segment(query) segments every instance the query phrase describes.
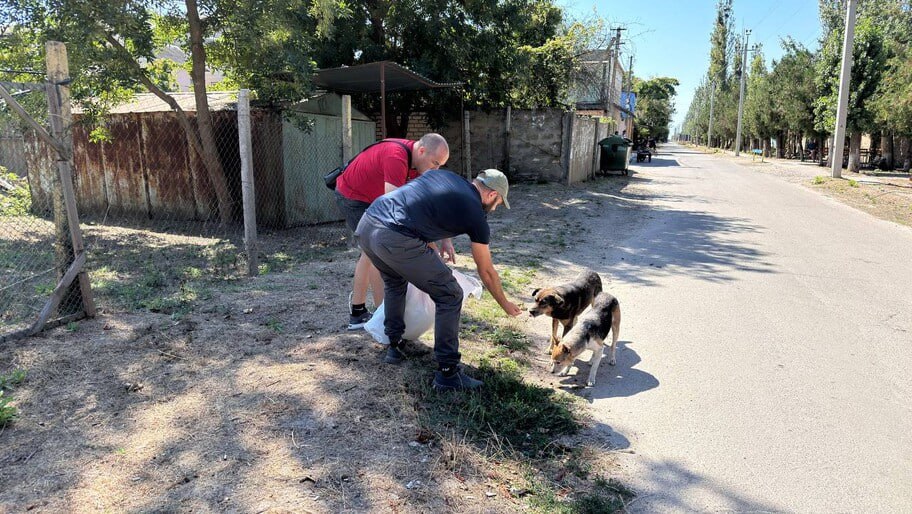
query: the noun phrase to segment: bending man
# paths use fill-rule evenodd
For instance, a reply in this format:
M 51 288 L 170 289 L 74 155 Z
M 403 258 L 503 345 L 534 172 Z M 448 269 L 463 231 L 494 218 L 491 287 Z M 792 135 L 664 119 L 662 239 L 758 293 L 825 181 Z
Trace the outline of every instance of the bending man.
M 449 156 L 449 148 L 444 138 L 437 133 L 427 133 L 418 141 L 402 139 L 388 139 L 365 150 L 356 156 L 338 179 L 335 193 L 336 201 L 350 229 L 354 232 L 365 210 L 376 198 L 401 186 L 430 169 L 437 169 L 446 162 Z M 371 316 L 365 305 L 369 284 L 373 292 L 374 305 L 379 306 L 383 299 L 383 285 L 379 275 L 363 252 L 356 265 L 352 292 L 349 298 L 349 330 L 361 329 Z M 446 253 L 449 260 L 456 262 L 451 241 L 443 241 L 440 251 L 442 256 Z
M 463 294 L 449 267 L 437 255 L 430 243 L 467 233 L 471 241 L 472 253 L 482 282 L 508 316 L 518 316 L 523 310 L 508 300 L 504 294 L 499 276 L 492 263 L 489 247 L 490 230 L 485 216 L 502 204 L 507 208 L 508 180 L 500 171 L 491 169 L 480 173 L 472 183 L 450 171 L 430 170 L 417 179 L 379 198 L 367 209 L 355 233 L 356 240 L 382 276 L 385 287 L 385 333 L 391 341 L 384 361 L 396 365 L 404 359 L 403 346 L 405 301 L 408 282 L 429 295 L 436 304 L 434 351 L 438 366 L 433 385 L 437 390 L 474 389 L 483 383 L 467 375 L 461 371 L 458 335 Z

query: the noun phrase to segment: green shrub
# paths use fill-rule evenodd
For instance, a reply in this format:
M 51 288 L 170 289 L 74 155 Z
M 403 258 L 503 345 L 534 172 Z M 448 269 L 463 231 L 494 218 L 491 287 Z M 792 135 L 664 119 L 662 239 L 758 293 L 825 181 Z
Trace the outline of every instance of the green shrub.
M 20 216 L 29 215 L 31 208 L 31 196 L 29 186 L 27 179 L 19 177 L 15 174 L 7 171 L 6 168 L 0 167 L 0 179 L 12 185 L 14 189 L 10 190 L 0 187 L 0 216 Z

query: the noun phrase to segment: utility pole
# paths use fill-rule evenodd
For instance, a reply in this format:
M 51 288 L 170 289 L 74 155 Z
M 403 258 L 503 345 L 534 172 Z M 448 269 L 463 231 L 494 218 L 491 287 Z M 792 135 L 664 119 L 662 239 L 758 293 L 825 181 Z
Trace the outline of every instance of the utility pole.
M 632 92 L 633 82 L 633 62 L 634 58 L 632 54 L 629 56 L 628 77 L 628 86 L 627 90 Z
M 624 107 L 628 109 L 627 123 L 626 125 L 627 137 L 632 140 L 634 135 L 633 133 L 634 125 L 632 103 L 632 99 L 633 91 L 632 93 L 633 83 L 633 64 L 634 58 L 632 52 L 629 57 L 628 76 L 628 83 L 627 87 L 628 97 L 628 104 Z
M 745 29 L 742 55 L 739 100 L 738 115 L 735 146 L 734 153 L 735 157 L 740 156 L 743 109 L 745 82 L 745 78 L 747 67 L 748 43 L 751 32 L 751 29 Z
M 621 32 L 627 29 L 620 27 L 613 29 L 616 31 L 616 35 L 614 39 L 615 47 L 614 58 L 613 60 L 609 59 L 611 61 L 609 73 L 609 78 L 607 90 L 608 94 L 606 102 L 606 114 L 610 113 L 609 109 L 610 109 L 612 94 L 612 89 L 615 77 L 615 69 L 620 61 L 620 46 Z
M 852 61 L 853 57 L 852 53 L 855 23 L 857 0 L 848 0 L 844 41 L 837 109 L 837 116 L 833 146 L 831 150 L 832 159 L 831 164 L 831 174 L 833 178 L 841 178 L 843 150 L 846 132 L 846 124 L 848 104 L 848 100 L 850 89 Z
M 711 147 L 711 139 L 713 119 L 714 94 L 715 88 L 715 81 L 711 81 L 710 94 L 710 112 L 708 128 L 707 135 L 707 147 Z

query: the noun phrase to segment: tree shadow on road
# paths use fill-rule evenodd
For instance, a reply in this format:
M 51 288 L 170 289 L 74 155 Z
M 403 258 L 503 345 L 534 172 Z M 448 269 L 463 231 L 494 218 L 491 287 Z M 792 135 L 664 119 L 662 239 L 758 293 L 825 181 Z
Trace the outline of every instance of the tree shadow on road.
M 655 204 L 646 209 L 632 205 L 637 200 L 619 195 L 613 195 L 603 201 L 613 206 L 612 211 L 617 213 L 618 225 L 614 226 L 611 218 L 589 221 L 585 230 L 580 231 L 575 248 L 563 248 L 549 254 L 545 267 L 555 270 L 579 268 L 590 268 L 607 276 L 630 284 L 645 285 L 658 285 L 661 277 L 674 275 L 721 283 L 736 280 L 735 274 L 739 272 L 772 273 L 776 270 L 766 259 L 768 254 L 745 240 L 743 236 L 762 231 L 762 227 L 745 218 L 728 217 L 706 212 L 670 209 Z
M 660 154 L 653 154 L 651 161 L 637 162 L 632 163 L 632 171 L 636 172 L 638 168 L 644 168 L 644 170 L 650 168 L 663 168 L 672 167 L 688 169 L 699 169 L 699 166 L 684 166 L 676 158 L 671 155 L 666 153 Z
M 736 492 L 704 475 L 688 469 L 678 463 L 667 461 L 645 461 L 646 474 L 642 477 L 645 487 L 640 488 L 638 497 L 628 504 L 628 512 L 695 512 L 699 511 L 730 512 L 784 512 L 781 508 L 766 502 L 749 498 Z

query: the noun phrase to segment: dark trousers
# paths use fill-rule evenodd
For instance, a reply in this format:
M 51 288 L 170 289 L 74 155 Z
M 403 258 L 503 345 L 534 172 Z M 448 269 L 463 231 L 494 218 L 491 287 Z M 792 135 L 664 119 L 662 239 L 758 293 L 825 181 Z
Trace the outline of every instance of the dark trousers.
M 374 218 L 366 214 L 361 220 L 355 232 L 355 238 L 363 252 L 368 256 L 383 278 L 385 289 L 385 333 L 392 342 L 398 341 L 405 331 L 404 316 L 407 287 L 409 283 L 428 294 L 435 304 L 435 341 L 434 348 L 435 358 L 440 366 L 457 365 L 460 361 L 458 334 L 463 296 L 463 292 L 449 268 L 424 241 L 401 234 L 384 226 Z

